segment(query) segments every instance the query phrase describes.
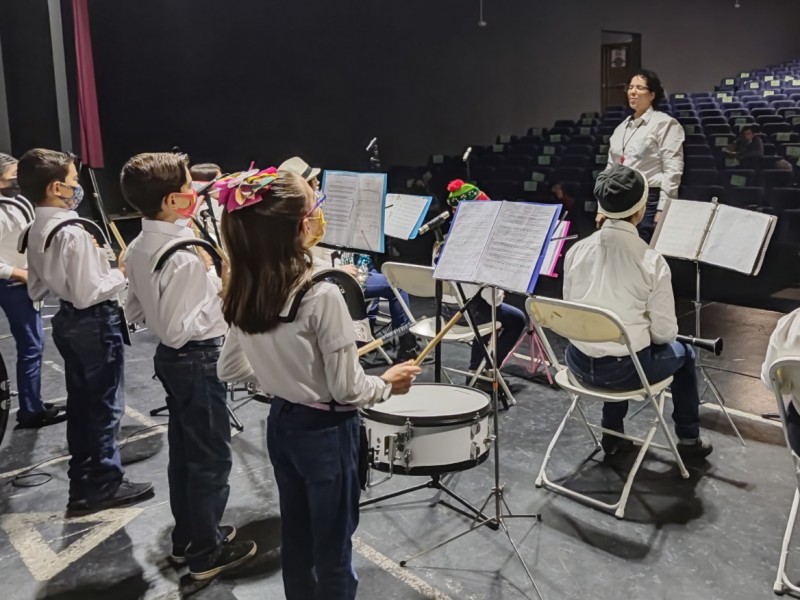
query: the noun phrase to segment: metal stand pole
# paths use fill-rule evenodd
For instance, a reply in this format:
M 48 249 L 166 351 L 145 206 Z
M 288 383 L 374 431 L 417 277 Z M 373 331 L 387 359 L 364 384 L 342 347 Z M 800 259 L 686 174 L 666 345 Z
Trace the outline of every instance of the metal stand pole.
M 734 432 L 743 446 L 747 446 L 743 438 L 726 409 L 723 397 L 716 386 L 711 379 L 702 363 L 702 358 L 701 350 L 697 349 L 696 368 L 705 385 L 699 395 L 701 399 L 704 396 L 707 390 L 710 390 L 715 399 Z M 696 269 L 696 295 L 693 303 L 695 311 L 695 337 L 701 337 L 701 312 L 702 308 L 701 293 L 701 270 L 699 261 L 695 261 Z
M 497 363 L 495 359 L 497 350 L 497 323 L 496 306 L 492 302 L 492 322 L 494 326 L 492 330 L 490 346 L 493 378 L 492 385 L 493 427 L 492 440 L 494 444 L 494 485 L 480 509 L 481 513 L 494 498 L 495 510 L 494 516 L 481 519 L 475 518 L 468 529 L 428 549 L 418 553 L 400 562 L 400 566 L 406 566 L 410 561 L 425 555 L 485 526 L 495 530 L 502 528 L 513 550 L 524 569 L 538 597 L 543 598 L 532 575 L 507 527 L 506 520 L 512 518 L 529 518 L 541 522 L 541 514 L 513 514 L 504 497 L 504 487 L 500 480 L 500 456 L 498 415 L 499 411 L 498 377 L 499 373 Z M 492 287 L 492 292 L 496 295 L 496 288 Z

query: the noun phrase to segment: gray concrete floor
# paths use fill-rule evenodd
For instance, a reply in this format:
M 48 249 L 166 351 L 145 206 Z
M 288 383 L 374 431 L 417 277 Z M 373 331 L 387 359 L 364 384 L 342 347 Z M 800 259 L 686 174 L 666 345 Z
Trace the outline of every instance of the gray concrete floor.
M 716 410 L 703 408 L 704 423 L 716 449 L 706 464 L 691 469 L 691 478 L 682 481 L 667 454 L 654 450 L 645 460 L 623 521 L 533 486 L 546 447 L 567 407 L 565 394 L 523 379 L 524 369 L 509 367 L 509 380 L 519 387 L 517 406 L 500 415 L 502 480 L 509 506 L 520 513 L 541 513 L 542 522 L 522 519 L 509 521 L 509 529 L 546 600 L 583 599 L 658 598 L 672 600 L 770 599 L 782 535 L 794 485 L 789 460 L 774 426 L 747 419 L 748 447 L 740 446 Z M 14 472 L 67 452 L 63 424 L 36 431 L 9 431 L 0 453 L 0 594 L 9 599 L 167 599 L 192 596 L 201 600 L 283 598 L 278 543 L 280 526 L 275 485 L 264 445 L 266 406 L 255 403 L 236 406 L 246 430 L 233 438 L 234 466 L 226 521 L 259 542 L 258 559 L 239 576 L 198 587 L 166 563 L 171 518 L 167 498 L 165 417 L 149 417 L 149 410 L 163 403 L 163 392 L 152 377 L 153 337 L 146 332 L 137 334 L 127 356 L 127 413 L 123 422 L 124 455 L 130 479 L 154 481 L 157 496 L 144 504 L 79 519 L 64 519 L 67 489 L 65 458 L 40 468 L 53 478 L 39 487 L 15 487 L 10 484 Z M 360 578 L 359 599 L 508 599 L 537 598 L 503 533 L 483 528 L 400 569 L 397 562 L 466 528 L 467 520 L 441 506 L 430 505 L 435 492 L 424 490 L 363 510 L 353 555 Z M 620 492 L 627 463 L 587 458 L 591 449 L 583 428 L 570 426 L 551 464 L 555 475 L 569 480 L 569 486 L 607 499 Z M 455 476 L 451 488 L 473 503 L 481 503 L 493 486 L 494 456 L 483 465 Z M 43 389 L 48 400 L 65 397 L 60 357 L 48 338 Z M 751 376 L 718 371 L 734 403 L 757 389 Z M 732 317 L 738 322 L 759 321 L 759 345 L 771 330 L 770 317 L 749 312 Z M 396 476 L 373 493 L 396 491 L 425 479 Z M 467 347 L 447 345 L 444 352 L 446 365 L 464 365 Z M 13 364 L 13 340 L 0 340 L 0 351 L 8 364 Z M 749 375 L 758 359 L 745 357 Z M 630 429 L 643 426 L 635 419 Z

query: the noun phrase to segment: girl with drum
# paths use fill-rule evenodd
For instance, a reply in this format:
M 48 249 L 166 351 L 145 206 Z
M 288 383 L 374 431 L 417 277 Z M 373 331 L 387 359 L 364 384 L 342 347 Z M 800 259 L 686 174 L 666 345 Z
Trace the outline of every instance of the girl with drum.
M 278 488 L 282 526 L 282 566 L 286 600 L 353 600 L 358 582 L 352 564 L 352 537 L 359 520 L 359 408 L 366 408 L 398 394 L 407 394 L 420 368 L 407 363 L 392 367 L 380 377 L 366 375 L 359 364 L 352 322 L 339 289 L 330 283 L 311 283 L 312 261 L 309 250 L 324 234 L 323 195 L 316 193 L 300 175 L 270 169 L 248 179 L 232 177 L 217 184 L 223 206 L 222 235 L 230 257 L 230 281 L 223 298 L 223 315 L 231 327 L 217 367 L 222 380 L 258 382 L 264 392 L 273 396 L 267 427 L 267 445 Z
M 639 171 L 644 175 L 650 188 L 645 216 L 637 228 L 640 238 L 649 243 L 667 199 L 677 197 L 684 167 L 683 148 L 685 133 L 679 122 L 656 108 L 666 95 L 659 78 L 653 71 L 641 70 L 630 81 L 627 90 L 629 106 L 634 112 L 617 127 L 610 139 L 607 169 L 616 164 L 623 164 Z M 606 218 L 599 212 L 596 219 L 598 228 Z

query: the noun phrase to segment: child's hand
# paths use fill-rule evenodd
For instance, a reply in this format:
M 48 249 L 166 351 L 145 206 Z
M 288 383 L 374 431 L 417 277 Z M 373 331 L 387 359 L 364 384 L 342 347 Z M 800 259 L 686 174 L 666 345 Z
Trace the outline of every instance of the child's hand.
M 413 364 L 413 360 L 408 362 L 393 366 L 384 373 L 381 378 L 392 385 L 392 395 L 402 395 L 407 393 L 416 377 L 421 371 L 420 367 Z

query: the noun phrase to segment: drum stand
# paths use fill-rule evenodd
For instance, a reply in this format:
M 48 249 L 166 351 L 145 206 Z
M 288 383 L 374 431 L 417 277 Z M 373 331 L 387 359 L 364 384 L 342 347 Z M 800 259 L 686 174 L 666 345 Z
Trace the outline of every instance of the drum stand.
M 468 529 L 430 548 L 399 562 L 400 566 L 405 566 L 411 561 L 440 548 L 460 538 L 485 526 L 495 530 L 502 529 L 506 536 L 513 550 L 523 567 L 537 595 L 541 600 L 542 596 L 534 579 L 507 527 L 506 520 L 514 518 L 535 519 L 537 523 L 542 521 L 541 514 L 513 514 L 504 497 L 504 486 L 500 481 L 499 425 L 498 420 L 499 399 L 498 388 L 498 366 L 495 360 L 497 350 L 497 323 L 496 306 L 491 302 L 493 327 L 491 335 L 491 347 L 492 385 L 493 431 L 492 440 L 494 444 L 494 485 L 473 520 Z M 495 507 L 494 516 L 489 517 L 483 516 L 483 511 L 493 499 Z M 496 295 L 496 288 L 492 287 L 492 293 Z

